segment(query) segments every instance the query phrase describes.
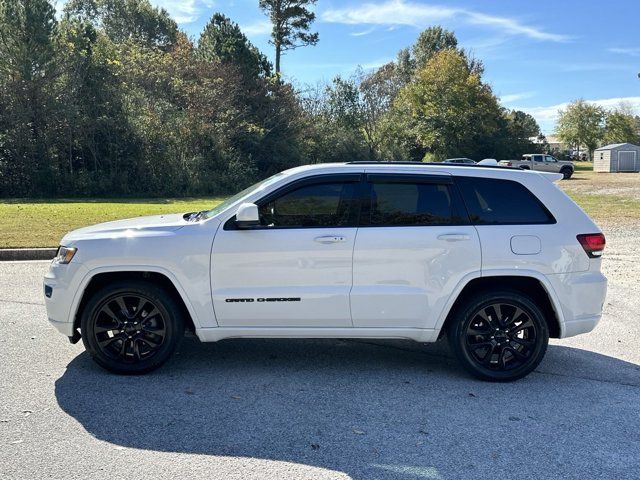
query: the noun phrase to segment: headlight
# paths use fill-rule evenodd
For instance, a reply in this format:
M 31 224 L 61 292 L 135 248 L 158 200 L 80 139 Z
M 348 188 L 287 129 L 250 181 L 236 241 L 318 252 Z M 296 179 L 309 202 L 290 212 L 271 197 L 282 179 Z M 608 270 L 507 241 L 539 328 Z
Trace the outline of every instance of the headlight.
M 67 264 L 71 261 L 75 254 L 78 248 L 72 247 L 68 247 L 60 246 L 55 257 L 53 261 L 60 264 Z

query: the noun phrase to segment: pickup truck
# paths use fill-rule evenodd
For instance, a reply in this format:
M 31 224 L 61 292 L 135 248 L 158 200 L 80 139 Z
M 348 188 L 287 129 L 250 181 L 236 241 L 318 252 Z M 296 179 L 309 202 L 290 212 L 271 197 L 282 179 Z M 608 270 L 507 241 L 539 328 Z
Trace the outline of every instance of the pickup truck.
M 543 171 L 558 173 L 563 174 L 564 179 L 568 179 L 573 175 L 575 168 L 573 162 L 567 161 L 559 161 L 551 155 L 541 154 L 524 154 L 521 160 L 504 160 L 499 162 L 499 165 L 524 169 Z

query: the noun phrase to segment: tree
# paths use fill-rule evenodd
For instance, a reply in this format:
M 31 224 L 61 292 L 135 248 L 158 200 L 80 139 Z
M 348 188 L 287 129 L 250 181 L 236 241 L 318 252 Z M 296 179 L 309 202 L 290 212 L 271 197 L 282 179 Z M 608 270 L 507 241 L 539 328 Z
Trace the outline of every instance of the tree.
M 577 148 L 579 153 L 580 146 L 584 145 L 588 149 L 589 159 L 592 159 L 592 153 L 598 146 L 603 137 L 604 131 L 603 127 L 604 111 L 601 107 L 586 102 L 581 99 L 573 102 L 564 110 L 560 110 L 557 125 L 557 135 L 564 142 Z
M 205 27 L 200 36 L 197 47 L 197 53 L 201 59 L 211 62 L 231 63 L 240 66 L 245 73 L 252 77 L 270 75 L 271 66 L 267 59 L 246 37 L 241 31 L 239 25 L 220 13 L 215 13 Z
M 5 0 L 0 3 L 0 140 L 0 162 L 5 174 L 4 183 L 10 194 L 19 187 L 32 194 L 37 191 L 50 191 L 49 141 L 52 129 L 49 119 L 55 118 L 56 101 L 53 89 L 56 74 L 53 36 L 57 26 L 54 9 L 47 0 Z
M 154 46 L 166 49 L 175 43 L 178 31 L 177 25 L 165 9 L 155 7 L 147 0 L 71 0 L 64 6 L 64 11 L 67 16 L 92 23 L 96 28 L 103 30 L 112 41 L 120 43 L 129 39 L 144 43 L 149 46 Z
M 604 140 L 606 144 L 621 143 L 637 143 L 639 140 L 639 134 L 637 124 L 637 118 L 634 114 L 633 110 L 629 105 L 621 104 L 619 107 L 610 111 L 605 114 Z
M 446 30 L 439 26 L 436 26 L 428 28 L 421 33 L 412 48 L 412 52 L 416 69 L 422 69 L 432 57 L 437 53 L 443 50 L 448 49 L 456 50 L 458 45 L 457 38 L 453 32 Z
M 304 46 L 316 45 L 319 39 L 318 33 L 309 33 L 310 28 L 315 19 L 315 14 L 306 7 L 315 5 L 317 0 L 259 0 L 259 6 L 269 17 L 273 26 L 270 43 L 275 46 L 275 74 L 279 76 L 281 72 L 280 63 L 283 52 Z
M 459 51 L 448 49 L 435 53 L 424 67 L 416 72 L 414 80 L 401 91 L 393 107 L 397 128 L 406 132 L 413 137 L 416 144 L 431 158 L 440 159 L 453 156 L 473 156 L 480 157 L 492 154 L 495 150 L 494 136 L 499 129 L 502 117 L 497 100 L 489 87 L 482 82 L 479 75 L 471 71 L 464 55 Z

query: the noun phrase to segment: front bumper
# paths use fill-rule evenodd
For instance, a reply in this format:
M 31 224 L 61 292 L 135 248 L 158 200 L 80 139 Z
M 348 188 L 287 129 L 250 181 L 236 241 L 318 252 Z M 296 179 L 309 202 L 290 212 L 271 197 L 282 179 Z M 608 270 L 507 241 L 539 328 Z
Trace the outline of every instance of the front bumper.
M 79 290 L 80 284 L 88 270 L 81 264 L 72 262 L 68 264 L 64 265 L 52 262 L 48 271 L 45 275 L 43 282 L 43 287 L 48 320 L 58 331 L 68 337 L 76 337 L 74 327 L 76 296 Z
M 560 338 L 565 338 L 589 332 L 595 328 L 601 317 L 607 289 L 607 279 L 600 271 L 588 271 L 574 273 L 546 275 L 552 286 L 561 308 L 563 320 L 560 326 Z

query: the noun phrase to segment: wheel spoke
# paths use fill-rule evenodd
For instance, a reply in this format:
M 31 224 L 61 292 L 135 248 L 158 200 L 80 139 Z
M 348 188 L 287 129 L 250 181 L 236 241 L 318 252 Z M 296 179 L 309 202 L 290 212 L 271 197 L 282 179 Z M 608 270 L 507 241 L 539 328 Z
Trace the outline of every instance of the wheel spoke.
M 482 360 L 482 363 L 486 365 L 490 365 L 491 361 L 492 358 L 496 347 L 493 343 L 490 343 L 486 353 Z
M 123 296 L 119 296 L 114 299 L 120 308 L 123 315 L 127 317 L 128 317 L 129 314 L 128 309 L 124 301 L 124 297 Z
M 116 336 L 112 337 L 108 337 L 102 340 L 98 340 L 99 343 L 102 348 L 107 348 L 113 343 L 116 341 L 120 340 L 123 338 L 120 336 Z
M 475 351 L 481 348 L 486 348 L 492 345 L 492 342 L 490 342 L 486 341 L 488 342 L 483 342 L 472 344 L 471 343 L 470 348 L 474 351 Z
M 111 308 L 109 304 L 110 303 L 106 303 L 101 309 L 100 311 L 104 313 L 110 318 L 116 321 L 120 322 L 120 316 L 115 313 Z
M 468 334 L 474 336 L 482 336 L 482 337 L 486 336 L 490 334 L 490 329 L 488 328 L 485 330 L 480 330 L 475 327 L 471 326 L 470 326 L 467 331 Z
M 160 341 L 156 341 L 156 340 L 147 336 L 142 336 L 137 339 L 147 344 L 152 350 L 158 348 L 162 343 L 163 338 L 160 339 Z
M 534 325 L 531 319 L 527 317 L 527 320 L 513 328 L 510 333 L 514 335 L 517 333 L 525 329 L 532 327 L 534 327 Z
M 529 357 L 516 349 L 510 346 L 506 346 L 504 350 L 510 350 L 508 351 L 514 355 L 514 356 L 520 360 L 525 360 Z
M 498 356 L 498 365 L 503 369 L 507 368 L 506 367 L 506 362 L 505 355 L 507 348 L 505 347 L 501 347 Z

